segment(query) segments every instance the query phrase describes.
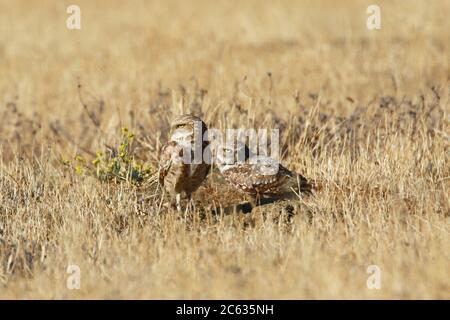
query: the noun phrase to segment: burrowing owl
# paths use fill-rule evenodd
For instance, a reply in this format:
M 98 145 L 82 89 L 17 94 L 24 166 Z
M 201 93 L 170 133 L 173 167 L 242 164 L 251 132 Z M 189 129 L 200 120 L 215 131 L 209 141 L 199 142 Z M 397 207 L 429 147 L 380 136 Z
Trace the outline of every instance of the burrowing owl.
M 283 166 L 276 160 L 268 156 L 254 155 L 243 142 L 237 142 L 235 146 L 217 145 L 215 149 L 216 155 L 216 163 L 221 173 L 225 179 L 238 189 L 253 196 L 254 199 L 265 197 L 282 198 L 287 198 L 294 197 L 301 193 L 311 193 L 312 187 L 302 175 L 292 172 Z
M 204 156 L 205 150 L 209 143 L 203 141 L 203 135 L 207 129 L 205 124 L 200 118 L 190 115 L 182 115 L 175 118 L 171 125 L 170 139 L 162 148 L 160 156 L 159 182 L 170 195 L 175 197 L 177 208 L 179 212 L 181 209 L 181 196 L 185 195 L 189 200 L 192 193 L 196 191 L 205 179 L 210 169 L 209 161 Z

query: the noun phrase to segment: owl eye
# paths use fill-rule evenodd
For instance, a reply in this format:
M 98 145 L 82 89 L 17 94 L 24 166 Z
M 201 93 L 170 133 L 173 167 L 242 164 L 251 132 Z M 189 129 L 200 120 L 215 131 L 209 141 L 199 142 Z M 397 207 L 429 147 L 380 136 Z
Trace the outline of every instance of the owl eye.
M 232 153 L 233 150 L 231 149 L 225 148 L 223 149 L 225 153 Z
M 178 129 L 179 128 L 181 128 L 185 126 L 185 124 L 178 124 L 174 127 Z

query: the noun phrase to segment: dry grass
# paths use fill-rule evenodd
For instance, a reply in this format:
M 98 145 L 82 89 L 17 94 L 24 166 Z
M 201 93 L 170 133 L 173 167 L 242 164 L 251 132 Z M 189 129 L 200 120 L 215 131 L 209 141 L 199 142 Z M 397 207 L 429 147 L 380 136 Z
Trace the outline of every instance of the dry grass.
M 0 1 L 0 123 L 1 161 L 0 168 L 0 298 L 450 298 L 450 192 L 449 113 L 450 91 L 450 7 L 448 1 L 378 1 L 382 11 L 382 30 L 369 32 L 365 27 L 366 7 L 373 1 L 278 1 L 265 5 L 256 1 L 180 1 L 176 2 L 118 1 L 78 1 L 82 11 L 82 31 L 69 31 L 65 27 L 67 1 Z M 104 183 L 61 164 L 62 159 L 72 160 L 78 153 L 90 161 L 94 152 L 118 143 L 120 126 L 128 126 L 136 135 L 134 150 L 137 159 L 155 165 L 158 149 L 167 137 L 168 119 L 182 111 L 196 113 L 213 127 L 280 127 L 285 165 L 320 183 L 320 190 L 311 198 L 294 203 L 289 216 L 283 203 L 260 208 L 249 214 L 214 218 L 203 209 L 214 203 L 230 203 L 244 200 L 214 173 L 195 196 L 198 210 L 186 216 L 164 210 L 158 213 L 159 194 L 152 184 Z M 374 263 L 381 268 L 382 290 L 366 289 L 366 268 Z M 81 290 L 66 289 L 67 265 L 76 263 L 81 269 Z

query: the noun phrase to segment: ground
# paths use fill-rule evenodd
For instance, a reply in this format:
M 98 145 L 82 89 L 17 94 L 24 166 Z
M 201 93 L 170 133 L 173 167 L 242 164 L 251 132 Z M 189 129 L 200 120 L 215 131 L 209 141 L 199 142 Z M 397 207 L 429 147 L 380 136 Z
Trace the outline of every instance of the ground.
M 81 10 L 81 30 L 66 29 L 67 9 L 71 1 L 0 1 L 0 298 L 211 298 L 289 298 L 382 298 L 387 299 L 450 298 L 450 165 L 449 141 L 450 63 L 450 3 L 446 1 L 376 1 L 381 10 L 381 30 L 366 29 L 367 8 L 373 1 L 279 1 L 270 3 L 254 1 L 76 1 Z M 280 128 L 283 165 L 315 181 L 316 190 L 313 196 L 262 206 L 246 214 L 213 215 L 211 208 L 245 202 L 249 198 L 233 189 L 214 170 L 194 197 L 196 210 L 183 215 L 161 204 L 163 199 L 155 180 L 158 152 L 167 138 L 170 118 L 185 111 L 196 115 L 213 128 Z M 131 179 L 100 179 L 95 170 L 96 152 L 113 155 L 127 127 L 134 135 L 127 149 L 132 159 L 146 165 L 148 170 L 139 182 Z M 379 270 L 380 289 L 371 289 L 366 284 L 374 277 L 371 270 Z M 75 270 L 79 270 L 80 289 L 70 289 Z

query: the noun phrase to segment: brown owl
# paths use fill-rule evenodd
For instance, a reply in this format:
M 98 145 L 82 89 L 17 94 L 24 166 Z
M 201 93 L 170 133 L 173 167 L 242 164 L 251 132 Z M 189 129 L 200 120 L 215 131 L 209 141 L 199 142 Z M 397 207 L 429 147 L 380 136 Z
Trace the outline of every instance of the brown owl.
M 301 193 L 311 193 L 312 189 L 311 185 L 302 175 L 291 172 L 277 161 L 271 157 L 258 155 L 253 154 L 244 143 L 238 142 L 235 146 L 221 145 L 215 148 L 216 156 L 216 163 L 221 173 L 225 179 L 238 189 L 251 195 L 254 199 L 258 199 L 267 197 L 276 198 L 289 198 L 297 196 Z
M 159 169 L 159 182 L 170 195 L 175 197 L 177 210 L 181 212 L 181 197 L 186 196 L 189 200 L 192 193 L 196 191 L 207 176 L 210 169 L 210 160 L 208 160 L 208 142 L 203 140 L 203 136 L 207 129 L 205 123 L 199 118 L 195 116 L 184 114 L 176 117 L 171 124 L 170 139 L 163 147 L 160 154 Z

